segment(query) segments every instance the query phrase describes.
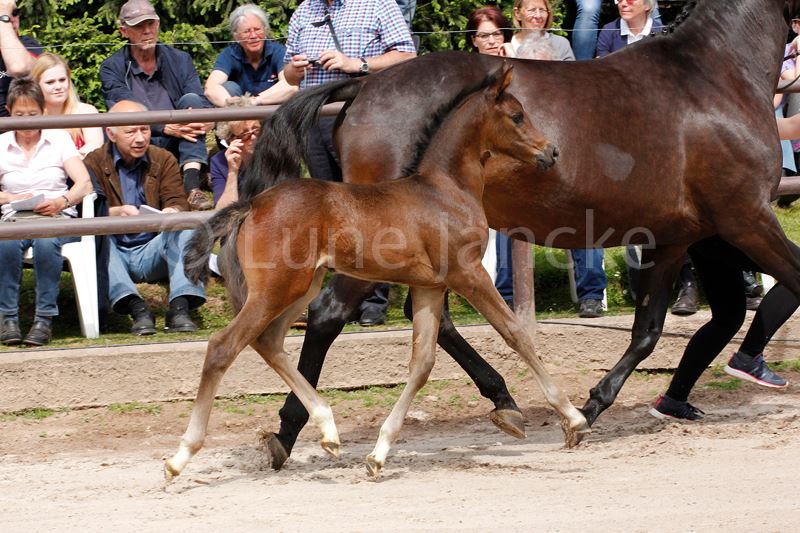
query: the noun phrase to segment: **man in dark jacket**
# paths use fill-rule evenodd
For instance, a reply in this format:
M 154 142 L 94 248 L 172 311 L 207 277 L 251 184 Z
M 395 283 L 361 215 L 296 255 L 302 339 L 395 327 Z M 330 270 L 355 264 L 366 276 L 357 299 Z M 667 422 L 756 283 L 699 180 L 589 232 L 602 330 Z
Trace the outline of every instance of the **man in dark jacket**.
M 204 287 L 190 283 L 184 274 L 183 257 L 185 248 L 192 234 L 192 230 L 158 233 L 148 232 L 113 236 L 109 254 L 109 300 L 114 311 L 121 314 L 131 314 L 133 319 L 132 334 L 147 335 L 156 333 L 154 318 L 136 289 L 135 283 L 169 280 L 170 309 L 166 316 L 165 331 L 191 332 L 197 329 L 189 316 L 189 310 L 197 308 L 205 302 Z M 150 145 L 150 127 L 146 125 L 106 127 L 109 142 L 87 155 L 84 162 L 107 198 L 110 216 L 133 216 L 156 210 L 166 213 L 185 211 L 189 209 L 183 190 L 178 163 L 169 151 Z M 109 112 L 136 112 L 147 111 L 145 107 L 136 102 L 123 100 L 111 108 Z
M 158 44 L 160 20 L 153 7 L 147 0 L 130 0 L 122 6 L 120 13 L 120 32 L 130 42 L 103 62 L 100 69 L 103 97 L 109 109 L 122 99 L 139 102 L 151 110 L 165 110 L 212 107 L 203 94 L 203 89 L 190 55 L 167 45 Z M 152 130 L 152 144 L 167 149 L 178 157 L 183 175 L 183 182 L 190 206 L 194 209 L 211 209 L 213 205 L 200 190 L 200 170 L 208 164 L 208 155 L 204 137 L 210 125 L 203 123 L 169 124 L 154 126 Z

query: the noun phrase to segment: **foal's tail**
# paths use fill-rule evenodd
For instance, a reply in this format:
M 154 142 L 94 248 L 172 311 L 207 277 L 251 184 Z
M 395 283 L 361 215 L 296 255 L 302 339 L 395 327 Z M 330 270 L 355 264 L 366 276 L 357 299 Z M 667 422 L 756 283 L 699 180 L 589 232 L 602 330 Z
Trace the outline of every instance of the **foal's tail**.
M 253 160 L 247 168 L 240 190 L 240 199 L 247 201 L 253 198 L 261 192 L 284 180 L 301 177 L 301 164 L 306 158 L 309 134 L 319 115 L 322 106 L 330 102 L 351 102 L 361 89 L 364 78 L 352 78 L 328 83 L 301 91 L 278 109 L 264 124 L 262 132 L 254 148 Z
M 196 229 L 187 246 L 184 256 L 184 271 L 188 279 L 194 284 L 205 283 L 209 276 L 209 268 L 208 261 L 215 242 L 223 236 L 228 236 L 228 245 L 234 245 L 239 226 L 251 210 L 251 203 L 247 201 L 238 201 L 217 212 L 209 221 Z

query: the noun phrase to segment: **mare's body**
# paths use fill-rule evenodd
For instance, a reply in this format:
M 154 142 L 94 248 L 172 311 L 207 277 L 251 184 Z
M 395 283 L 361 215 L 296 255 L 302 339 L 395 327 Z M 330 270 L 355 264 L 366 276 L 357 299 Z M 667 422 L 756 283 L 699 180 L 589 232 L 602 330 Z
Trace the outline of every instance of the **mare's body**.
M 794 294 L 800 294 L 800 258 L 775 219 L 768 202 L 780 179 L 780 155 L 772 105 L 787 27 L 782 15 L 783 0 L 706 0 L 697 4 L 674 32 L 643 41 L 602 59 L 584 62 L 511 61 L 516 73 L 510 91 L 519 99 L 532 119 L 561 152 L 559 164 L 547 171 L 509 172 L 487 165 L 484 207 L 491 228 L 516 230 L 515 237 L 550 246 L 576 248 L 646 242 L 649 233 L 658 246 L 645 252 L 642 263 L 655 265 L 642 270 L 631 343 L 619 363 L 593 388 L 583 410 L 591 424 L 611 404 L 634 367 L 651 353 L 661 333 L 672 284 L 689 244 L 715 235 L 743 251 L 765 271 L 782 281 Z M 476 54 L 443 53 L 426 56 L 330 90 L 326 99 L 319 94 L 300 94 L 296 99 L 307 102 L 305 113 L 327 101 L 348 101 L 336 136 L 346 182 L 371 183 L 395 174 L 413 161 L 414 141 L 436 105 L 498 66 L 500 59 Z M 309 323 L 299 369 L 315 384 L 326 351 L 347 320 L 355 299 L 371 290 L 364 283 L 337 277 L 311 306 Z M 502 411 L 517 409 L 499 375 L 460 337 L 445 316 L 438 341 L 466 370 L 481 390 Z M 282 424 L 273 466 L 281 467 L 306 416 L 292 397 L 281 412 Z M 252 178 L 262 188 L 277 180 L 297 176 L 287 165 L 268 166 L 286 155 L 269 153 L 273 135 L 264 131 L 260 166 L 254 164 Z M 291 129 L 300 119 L 291 112 L 303 107 L 299 102 L 281 112 L 288 131 L 297 131 L 297 147 L 303 147 L 302 130 Z
M 508 344 L 526 360 L 549 401 L 561 415 L 567 445 L 574 445 L 589 428 L 585 419 L 552 380 L 535 354 L 532 339 L 521 322 L 506 306 L 480 262 L 489 236 L 481 201 L 485 165 L 492 161 L 512 172 L 524 172 L 527 167 L 547 168 L 555 162 L 556 149 L 533 128 L 517 100 L 504 92 L 511 80 L 511 69 L 504 69 L 500 77 L 488 76 L 488 87 L 465 98 L 459 95 L 454 101 L 461 102 L 447 117 L 433 137 L 416 175 L 371 186 L 293 179 L 220 211 L 209 223 L 210 229 L 198 231 L 186 256 L 187 274 L 194 281 L 207 276 L 207 262 L 214 239 L 230 235 L 238 255 L 225 261 L 226 284 L 236 302 L 244 302 L 232 323 L 211 337 L 193 413 L 178 453 L 164 464 L 168 479 L 178 474 L 203 444 L 215 391 L 224 373 L 243 348 L 250 344 L 283 379 L 301 401 L 322 432 L 322 447 L 338 456 L 339 440 L 330 407 L 292 365 L 283 351 L 283 339 L 293 319 L 319 293 L 325 270 L 333 270 L 366 280 L 409 284 L 415 299 L 414 337 L 409 382 L 381 430 L 375 449 L 367 459 L 370 474 L 377 477 L 414 396 L 425 383 L 433 365 L 439 320 L 447 286 L 467 298 L 495 327 Z M 404 206 L 400 211 L 389 211 L 389 206 Z

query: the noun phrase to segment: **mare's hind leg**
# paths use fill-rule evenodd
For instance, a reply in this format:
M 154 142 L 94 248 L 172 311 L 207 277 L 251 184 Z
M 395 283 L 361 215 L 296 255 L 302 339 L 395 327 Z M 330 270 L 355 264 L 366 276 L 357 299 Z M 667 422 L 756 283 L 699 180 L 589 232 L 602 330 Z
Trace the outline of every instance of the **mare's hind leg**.
M 324 271 L 320 269 L 316 273 L 313 281 L 306 295 L 296 301 L 282 313 L 280 317 L 273 321 L 258 339 L 253 342 L 252 346 L 279 375 L 292 391 L 312 420 L 320 428 L 321 436 L 320 443 L 323 449 L 335 457 L 339 456 L 340 442 L 330 406 L 317 392 L 314 385 L 310 384 L 306 379 L 291 363 L 284 351 L 284 338 L 293 320 L 319 292 L 324 276 Z M 274 456 L 273 442 L 267 441 L 270 451 Z
M 178 452 L 171 458 L 165 462 L 165 475 L 168 480 L 179 475 L 193 455 L 197 453 L 202 446 L 205 438 L 212 405 L 221 378 L 245 346 L 258 337 L 274 316 L 268 315 L 263 295 L 256 295 L 247 300 L 241 312 L 222 330 L 214 334 L 209 340 L 200 383 L 188 427 L 182 438 Z
M 507 344 L 523 358 L 533 371 L 534 375 L 548 402 L 561 414 L 566 446 L 571 447 L 577 445 L 586 433 L 590 431 L 586 420 L 579 410 L 573 406 L 566 394 L 557 386 L 536 354 L 533 340 L 525 324 L 511 311 L 495 288 L 488 273 L 479 265 L 452 273 L 447 280 L 449 286 L 463 296 L 485 317 L 504 339 Z
M 443 288 L 435 289 L 411 288 L 414 294 L 413 331 L 412 356 L 409 366 L 409 380 L 395 405 L 380 430 L 379 438 L 373 451 L 366 459 L 368 474 L 374 478 L 378 477 L 391 447 L 399 434 L 405 417 L 415 396 L 427 381 L 434 364 L 437 333 L 445 292 Z
M 642 266 L 653 262 L 653 267 L 641 269 L 635 315 L 630 344 L 621 359 L 590 391 L 590 397 L 581 410 L 591 426 L 599 415 L 613 403 L 624 383 L 639 363 L 651 354 L 661 336 L 674 280 L 683 263 L 686 247 L 682 246 L 660 248 L 643 250 Z
M 360 304 L 374 289 L 375 284 L 336 274 L 327 284 L 318 297 L 312 300 L 309 309 L 309 320 L 297 368 L 300 372 L 313 386 L 317 385 L 327 351 L 350 317 Z M 271 455 L 271 466 L 278 471 L 288 458 L 301 430 L 307 422 L 309 416 L 307 411 L 294 393 L 291 393 L 279 413 L 281 421 L 279 433 L 270 435 L 266 443 Z
M 468 375 L 477 386 L 481 395 L 494 403 L 495 408 L 490 414 L 490 420 L 499 428 L 508 434 L 517 438 L 525 438 L 525 425 L 524 418 L 509 391 L 503 378 L 488 362 L 483 359 L 459 333 L 455 327 L 449 314 L 449 307 L 445 296 L 441 320 L 439 326 L 438 343 L 459 365 Z M 404 311 L 407 318 L 412 319 L 412 295 L 410 291 L 404 306 Z

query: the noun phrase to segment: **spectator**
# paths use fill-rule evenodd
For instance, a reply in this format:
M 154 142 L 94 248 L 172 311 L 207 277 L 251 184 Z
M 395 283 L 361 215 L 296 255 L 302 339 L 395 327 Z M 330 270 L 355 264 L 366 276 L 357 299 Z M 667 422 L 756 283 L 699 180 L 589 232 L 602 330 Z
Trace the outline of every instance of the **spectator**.
M 225 140 L 226 150 L 219 152 L 212 157 L 210 163 L 211 183 L 216 209 L 221 209 L 238 200 L 239 179 L 243 170 L 251 159 L 255 142 L 261 131 L 261 123 L 257 120 L 241 120 L 237 121 L 223 122 L 217 124 L 217 137 Z
M 64 130 L 26 130 L 5 132 L 0 137 L 0 199 L 4 220 L 23 215 L 14 211 L 9 202 L 27 199 L 40 194 L 44 197 L 27 215 L 49 217 L 78 216 L 74 207 L 92 190 L 90 177 L 69 135 Z M 57 299 L 63 260 L 60 249 L 64 243 L 77 241 L 78 237 L 0 240 L 0 312 L 3 316 L 0 343 L 7 345 L 23 344 L 38 346 L 49 344 L 53 317 L 58 315 Z M 44 111 L 44 98 L 38 83 L 27 77 L 13 80 L 7 95 L 8 112 L 15 117 L 40 116 Z M 36 278 L 36 308 L 32 327 L 23 340 L 19 325 L 19 293 L 24 250 L 33 247 Z M 67 183 L 68 177 L 74 183 L 70 188 Z
M 657 5 L 656 0 L 617 0 L 617 7 L 620 17 L 603 27 L 597 45 L 597 57 L 603 57 L 628 45 L 639 41 L 646 37 L 663 31 L 663 26 L 659 20 L 655 20 L 653 15 Z
M 380 71 L 392 65 L 417 56 L 409 30 L 396 3 L 379 0 L 364 0 L 360 2 L 336 2 L 332 0 L 304 0 L 290 18 L 284 73 L 287 81 L 303 89 L 333 80 Z M 313 178 L 335 181 L 342 181 L 341 171 L 333 142 L 334 117 L 321 117 L 309 141 L 309 170 Z M 388 303 L 388 285 L 382 283 L 374 294 L 362 303 L 359 324 L 366 326 L 383 324 Z
M 572 46 L 577 60 L 587 60 L 595 57 L 598 38 L 598 29 L 601 12 L 601 0 L 575 0 L 575 18 L 572 36 Z M 654 21 L 661 22 L 657 4 L 652 9 L 651 15 Z
M 165 330 L 169 332 L 193 332 L 197 329 L 188 312 L 199 307 L 206 301 L 203 287 L 189 282 L 184 273 L 183 262 L 184 249 L 192 233 L 191 229 L 157 234 L 148 232 L 113 236 L 109 259 L 109 300 L 114 311 L 120 314 L 131 314 L 133 321 L 131 332 L 135 335 L 150 335 L 156 332 L 153 315 L 136 289 L 135 282 L 169 281 L 169 311 L 166 317 Z M 150 127 L 146 125 L 106 127 L 109 142 L 86 157 L 85 163 L 107 196 L 110 216 L 137 216 L 145 206 L 167 213 L 186 211 L 189 207 L 181 186 L 180 170 L 174 156 L 164 149 L 151 145 Z M 138 102 L 123 100 L 115 104 L 109 112 L 142 112 L 148 109 Z
M 104 100 L 109 109 L 122 100 L 136 101 L 151 110 L 165 110 L 209 107 L 210 103 L 204 96 L 201 84 L 190 55 L 167 45 L 157 43 L 161 20 L 148 0 L 128 0 L 120 10 L 120 32 L 129 41 L 126 45 L 103 62 L 100 69 L 100 75 Z M 200 171 L 208 163 L 208 154 L 204 138 L 211 125 L 203 123 L 153 125 L 152 144 L 165 148 L 178 157 L 183 177 L 183 184 L 190 206 L 195 210 L 210 209 L 213 205 L 200 190 Z
M 269 39 L 268 15 L 259 7 L 253 4 L 245 4 L 232 11 L 229 20 L 231 33 L 236 43 L 231 44 L 220 53 L 206 82 L 205 93 L 208 99 L 216 106 L 223 107 L 233 98 L 239 98 L 249 93 L 253 104 L 277 104 L 285 102 L 298 88 L 288 84 L 282 71 L 285 52 L 284 46 Z
M 575 59 L 568 40 L 563 37 L 544 31 L 551 27 L 553 22 L 551 5 L 549 0 L 515 0 L 513 10 L 515 27 L 521 28 L 520 32 L 513 36 L 510 41 L 502 46 L 507 57 L 521 57 L 518 52 L 524 41 L 528 41 L 536 47 L 537 51 L 536 57 L 525 56 L 532 59 L 571 60 Z
M 42 53 L 41 45 L 31 36 L 18 36 L 21 13 L 21 9 L 16 6 L 15 0 L 0 0 L 0 116 L 8 116 L 6 98 L 12 78 L 25 76 L 29 74 L 35 57 Z
M 93 105 L 80 101 L 71 78 L 71 71 L 63 57 L 46 51 L 36 59 L 31 70 L 31 77 L 39 84 L 44 95 L 45 108 L 44 115 L 62 115 L 99 113 Z M 82 157 L 102 145 L 104 141 L 102 127 L 85 127 L 83 128 L 71 128 L 67 130 Z

